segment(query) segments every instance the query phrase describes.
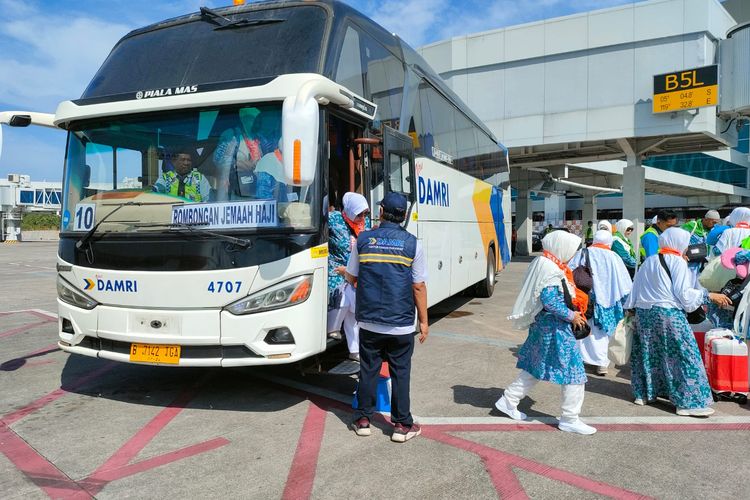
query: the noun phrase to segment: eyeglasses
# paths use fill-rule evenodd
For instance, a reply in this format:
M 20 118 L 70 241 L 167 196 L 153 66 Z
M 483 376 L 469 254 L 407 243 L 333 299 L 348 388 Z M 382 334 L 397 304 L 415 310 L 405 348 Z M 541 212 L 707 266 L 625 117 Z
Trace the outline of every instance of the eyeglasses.
M 633 230 L 633 228 L 631 227 L 629 228 L 628 229 L 627 227 L 626 232 L 632 232 Z

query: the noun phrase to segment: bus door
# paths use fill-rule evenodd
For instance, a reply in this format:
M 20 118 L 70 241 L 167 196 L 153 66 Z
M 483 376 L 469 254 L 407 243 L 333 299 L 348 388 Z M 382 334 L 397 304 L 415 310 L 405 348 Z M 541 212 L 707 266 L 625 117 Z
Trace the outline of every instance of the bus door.
M 410 223 L 417 219 L 417 208 L 416 199 L 417 179 L 415 169 L 413 138 L 385 125 L 383 133 L 383 159 L 385 192 L 396 192 L 405 195 L 408 201 L 407 217 L 404 224 L 409 231 L 417 236 L 417 224 Z

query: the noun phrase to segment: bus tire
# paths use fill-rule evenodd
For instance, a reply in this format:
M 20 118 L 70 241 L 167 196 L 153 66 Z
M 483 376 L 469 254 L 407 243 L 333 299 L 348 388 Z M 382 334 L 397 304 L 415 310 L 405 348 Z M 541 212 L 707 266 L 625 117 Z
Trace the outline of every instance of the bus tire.
M 486 277 L 475 285 L 474 291 L 476 296 L 482 298 L 489 298 L 493 294 L 496 281 L 496 262 L 494 248 L 489 248 L 487 258 L 487 270 Z

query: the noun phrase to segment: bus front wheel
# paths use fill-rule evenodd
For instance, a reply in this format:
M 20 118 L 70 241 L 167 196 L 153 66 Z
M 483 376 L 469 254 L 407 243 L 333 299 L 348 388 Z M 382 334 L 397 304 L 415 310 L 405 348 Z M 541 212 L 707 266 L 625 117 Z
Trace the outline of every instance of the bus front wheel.
M 494 249 L 490 248 L 488 251 L 487 260 L 487 272 L 486 277 L 475 285 L 475 296 L 483 298 L 489 298 L 493 294 L 496 281 L 496 262 Z

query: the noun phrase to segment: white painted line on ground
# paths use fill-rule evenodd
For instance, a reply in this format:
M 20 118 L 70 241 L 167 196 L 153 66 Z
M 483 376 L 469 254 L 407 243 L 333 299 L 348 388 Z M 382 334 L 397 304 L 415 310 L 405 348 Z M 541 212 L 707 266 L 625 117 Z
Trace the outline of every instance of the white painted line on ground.
M 0 311 L 0 314 L 14 314 L 30 312 L 35 312 L 42 315 L 47 316 L 52 319 L 58 319 L 58 314 L 41 309 L 24 309 L 22 310 Z
M 429 336 L 443 338 L 460 342 L 467 342 L 503 348 L 505 349 L 517 347 L 521 343 L 506 340 L 466 335 L 448 332 L 430 330 Z
M 707 418 L 696 418 L 677 416 L 623 416 L 601 417 L 582 416 L 582 420 L 589 424 L 672 424 L 696 425 L 711 424 L 750 424 L 750 416 L 714 416 Z M 524 421 L 516 421 L 506 417 L 423 417 L 418 419 L 419 423 L 427 425 L 479 425 L 486 424 L 503 425 L 534 424 L 545 425 L 558 423 L 558 419 L 553 417 L 532 417 Z
M 581 416 L 587 424 L 639 424 L 643 425 L 664 424 L 698 425 L 711 424 L 750 424 L 750 416 L 714 416 L 707 418 L 696 418 L 671 415 L 667 416 L 603 416 L 599 417 L 587 416 Z M 415 420 L 421 424 L 428 425 L 481 425 L 485 424 L 498 425 L 514 425 L 523 424 L 542 425 L 557 424 L 558 420 L 554 417 L 532 417 L 524 421 L 516 421 L 506 417 L 421 417 L 414 415 Z M 255 377 L 284 386 L 351 405 L 353 398 L 332 391 L 301 382 L 266 374 L 256 374 Z

